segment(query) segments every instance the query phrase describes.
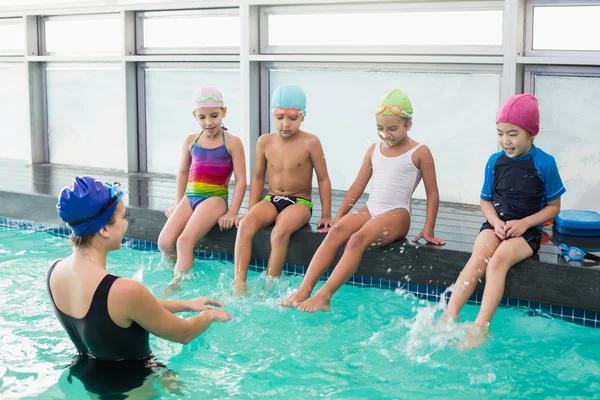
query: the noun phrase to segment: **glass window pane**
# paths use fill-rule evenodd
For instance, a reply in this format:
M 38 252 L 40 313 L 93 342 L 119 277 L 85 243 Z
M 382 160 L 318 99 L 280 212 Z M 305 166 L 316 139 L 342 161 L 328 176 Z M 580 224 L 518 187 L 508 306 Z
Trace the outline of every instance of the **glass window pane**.
M 276 14 L 268 15 L 268 44 L 272 46 L 364 45 L 502 45 L 502 10 L 492 11 L 460 11 L 412 12 L 404 11 L 303 14 Z
M 240 47 L 240 19 L 238 15 L 208 14 L 178 14 L 156 17 L 152 17 L 153 13 L 145 13 L 143 20 L 143 49 L 189 49 L 207 47 Z
M 441 199 L 447 201 L 478 204 L 485 166 L 490 155 L 498 150 L 495 128 L 495 116 L 499 106 L 500 74 L 416 73 L 389 71 L 338 71 L 334 70 L 308 71 L 273 70 L 270 74 L 270 89 L 272 94 L 279 84 L 292 83 L 301 86 L 307 94 L 307 116 L 302 126 L 303 130 L 316 134 L 321 140 L 327 161 L 330 178 L 334 189 L 347 190 L 355 179 L 369 145 L 378 140 L 374 113 L 379 100 L 385 93 L 393 88 L 400 88 L 408 94 L 414 107 L 414 124 L 410 135 L 414 140 L 426 144 L 432 151 L 437 167 L 438 183 Z M 426 198 L 422 183 L 415 193 L 415 198 Z M 312 186 L 318 186 L 315 178 Z
M 241 136 L 240 109 L 240 84 L 239 70 L 237 65 L 230 68 L 202 67 L 183 69 L 173 67 L 153 68 L 150 64 L 145 70 L 146 114 L 147 155 L 148 171 L 161 173 L 176 174 L 180 164 L 181 152 L 185 137 L 190 134 L 199 132 L 199 127 L 193 116 L 190 108 L 191 98 L 196 88 L 202 86 L 212 86 L 218 88 L 223 94 L 228 111 L 224 123 L 231 133 L 237 136 Z M 249 144 L 244 143 L 246 150 Z
M 561 209 L 584 209 L 600 211 L 600 158 L 598 154 L 600 147 L 600 136 L 597 132 L 600 125 L 600 77 L 537 76 L 535 78 L 535 94 L 539 101 L 540 113 L 540 133 L 535 141 L 538 146 L 555 157 L 567 191 L 561 200 Z
M 122 85 L 123 78 L 120 64 L 112 65 L 73 64 L 51 63 L 46 68 L 47 103 L 49 146 L 51 163 L 87 166 L 105 168 L 124 169 L 126 157 L 126 139 Z
M 12 54 L 19 55 L 24 55 L 25 49 L 25 36 L 23 19 L 19 18 L 11 18 L 7 19 L 0 19 L 0 54 L 4 54 L 8 55 Z
M 534 7 L 533 35 L 533 49 L 538 50 L 581 50 L 596 51 L 600 50 L 600 23 L 600 6 L 565 6 L 561 7 Z
M 26 160 L 30 160 L 30 137 L 28 125 L 29 121 L 27 103 L 28 99 L 27 92 L 27 82 L 25 68 L 24 64 L 20 63 L 16 64 L 4 63 L 0 63 L 0 118 L 2 129 L 0 129 L 0 158 L 4 158 Z
M 105 15 L 86 18 L 82 17 L 75 19 L 56 19 L 50 18 L 46 20 L 44 24 L 45 32 L 45 53 L 51 53 L 74 54 L 119 54 L 122 47 L 122 31 L 120 19 L 118 15 Z

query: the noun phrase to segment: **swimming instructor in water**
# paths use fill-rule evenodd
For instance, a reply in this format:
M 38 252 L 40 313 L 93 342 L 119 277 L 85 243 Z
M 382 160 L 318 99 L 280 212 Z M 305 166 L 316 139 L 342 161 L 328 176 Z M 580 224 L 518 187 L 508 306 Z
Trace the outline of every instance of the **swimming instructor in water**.
M 171 341 L 186 344 L 207 330 L 212 323 L 230 320 L 231 316 L 223 309 L 209 307 L 221 305 L 217 300 L 201 297 L 189 300 L 157 300 L 141 283 L 131 279 L 121 278 L 107 273 L 106 261 L 108 252 L 120 249 L 122 240 L 128 227 L 127 212 L 121 199 L 123 195 L 118 183 L 110 184 L 86 176 L 75 178 L 72 186 L 62 190 L 58 199 L 57 210 L 61 218 L 71 229 L 72 254 L 67 259 L 56 261 L 49 270 L 47 278 L 49 294 L 57 317 L 77 349 L 79 355 L 105 360 L 142 360 L 151 357 L 149 342 L 149 333 Z M 175 313 L 184 311 L 196 311 L 201 313 L 187 319 L 179 318 Z

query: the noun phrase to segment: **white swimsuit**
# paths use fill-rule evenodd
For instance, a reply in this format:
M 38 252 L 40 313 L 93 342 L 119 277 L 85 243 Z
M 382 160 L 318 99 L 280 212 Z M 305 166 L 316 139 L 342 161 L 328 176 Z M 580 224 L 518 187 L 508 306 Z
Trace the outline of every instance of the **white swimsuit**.
M 416 150 L 422 146 L 422 143 L 416 146 L 404 154 L 397 157 L 387 157 L 382 154 L 380 148 L 382 142 L 378 141 L 373 152 L 372 159 L 372 182 L 368 199 L 366 205 L 372 217 L 376 216 L 395 209 L 402 208 L 411 213 L 411 206 L 412 196 L 421 179 L 421 174 L 412 161 L 412 156 Z

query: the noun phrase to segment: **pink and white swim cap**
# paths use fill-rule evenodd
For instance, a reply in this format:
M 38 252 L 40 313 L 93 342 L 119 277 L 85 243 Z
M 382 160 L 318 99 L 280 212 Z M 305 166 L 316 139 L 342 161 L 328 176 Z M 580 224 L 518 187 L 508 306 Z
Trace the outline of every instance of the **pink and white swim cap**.
M 193 104 L 192 108 L 192 112 L 199 108 L 224 108 L 225 106 L 223 96 L 219 90 L 215 88 L 211 87 L 201 87 L 194 92 L 192 100 Z

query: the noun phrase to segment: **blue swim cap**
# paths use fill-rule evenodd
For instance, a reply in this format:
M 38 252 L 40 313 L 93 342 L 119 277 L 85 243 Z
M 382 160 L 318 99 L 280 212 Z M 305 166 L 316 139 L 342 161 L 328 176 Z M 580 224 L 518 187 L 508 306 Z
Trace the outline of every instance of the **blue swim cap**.
M 64 188 L 60 193 L 56 207 L 60 217 L 71 229 L 75 236 L 85 236 L 90 235 L 99 231 L 108 223 L 116 208 L 119 200 L 123 197 L 123 192 L 119 189 L 120 184 L 116 183 L 111 185 L 88 176 L 78 177 L 74 178 L 72 186 Z
M 306 117 L 306 96 L 303 90 L 298 86 L 289 84 L 285 84 L 278 87 L 273 94 L 271 101 L 271 112 L 277 106 L 287 109 L 288 108 L 298 108 Z

